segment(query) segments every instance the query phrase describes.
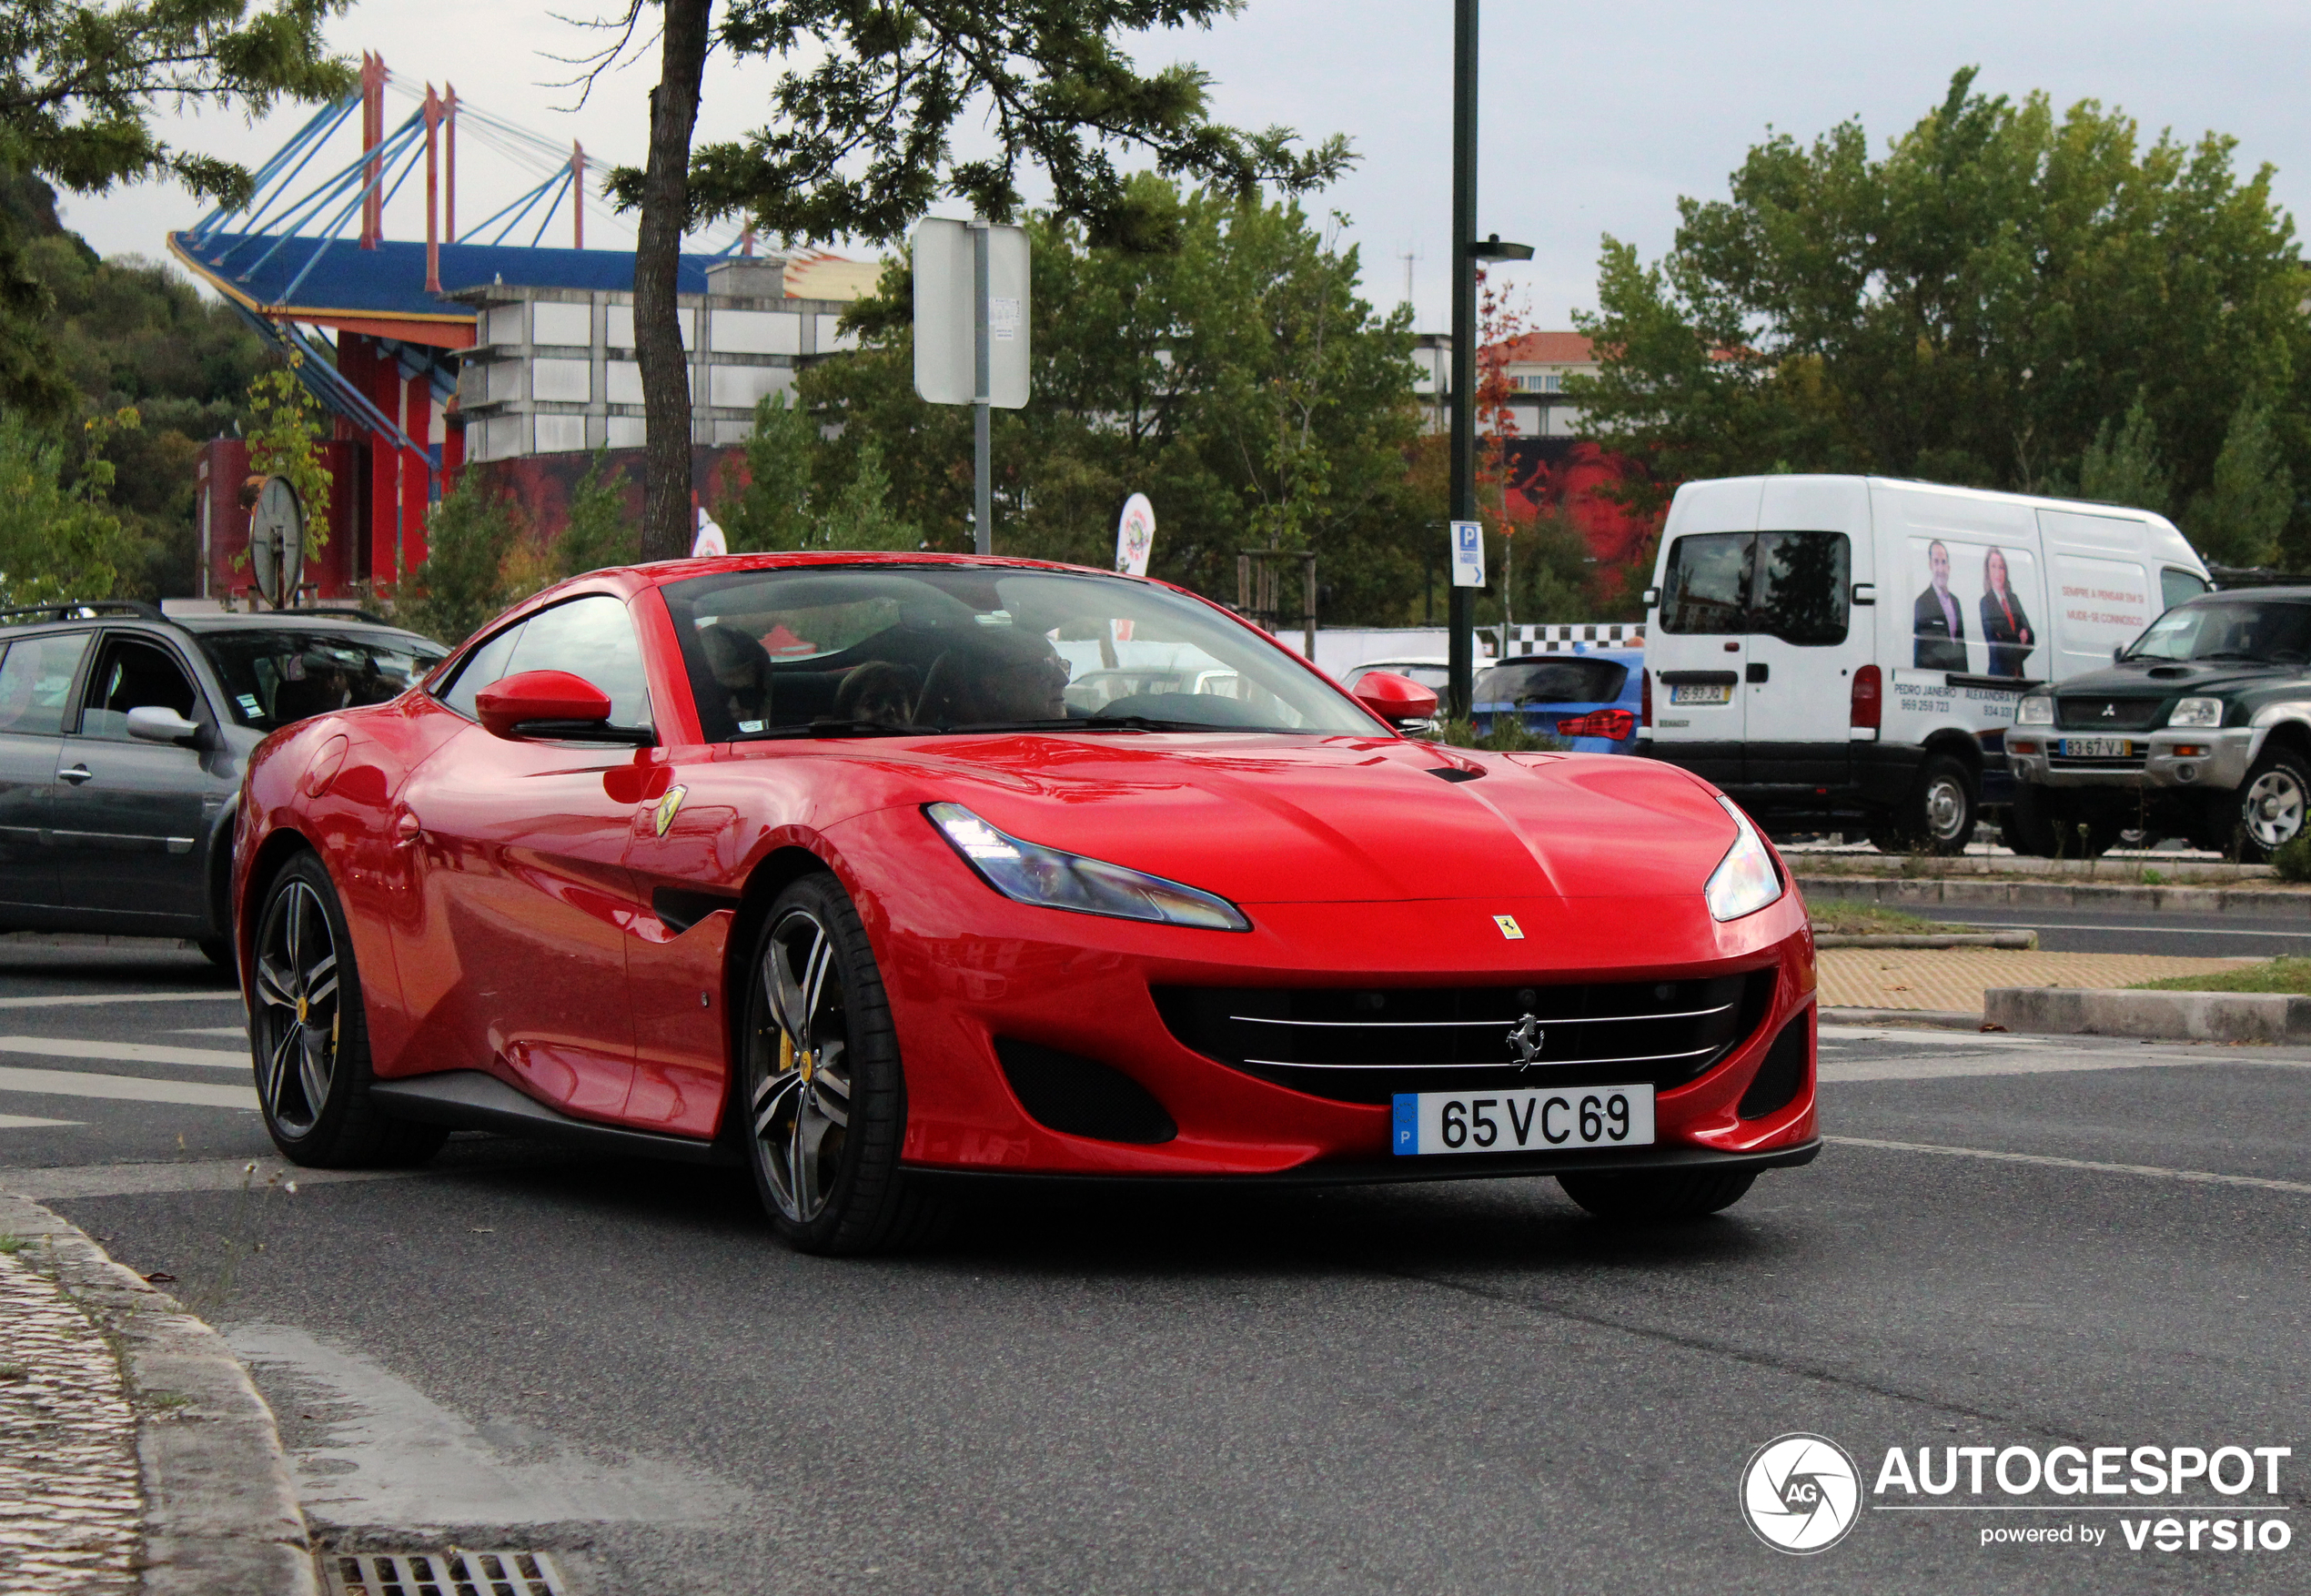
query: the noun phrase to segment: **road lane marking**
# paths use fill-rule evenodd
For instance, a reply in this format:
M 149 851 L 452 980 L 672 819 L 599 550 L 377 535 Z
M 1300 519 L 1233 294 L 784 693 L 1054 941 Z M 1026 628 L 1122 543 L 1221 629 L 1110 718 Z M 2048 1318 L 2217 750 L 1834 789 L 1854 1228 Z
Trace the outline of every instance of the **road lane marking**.
M 253 1066 L 247 1051 L 228 1051 L 109 1041 L 21 1035 L 0 1035 L 0 1053 L 164 1065 L 248 1070 Z
M 2147 925 L 1999 921 L 1979 923 L 1990 929 L 2055 930 L 2136 934 L 2148 933 L 2177 937 L 2208 935 L 2256 936 L 2300 939 L 2311 938 L 2311 931 L 2296 931 Z
M 56 1119 L 0 1114 L 0 1130 L 23 1128 L 58 1127 L 76 1126 L 84 1123 Z
M 20 1093 L 255 1110 L 260 1106 L 253 1086 L 215 1085 L 114 1076 L 82 1071 L 23 1068 L 0 1066 L 0 1093 Z
M 1952 1156 L 2109 1174 L 2121 1174 L 2191 1183 L 2232 1186 L 2311 1195 L 2311 1183 L 2155 1167 L 2088 1161 L 2055 1157 L 1930 1144 L 1920 1144 L 1838 1136 L 1824 1136 L 1827 1143 L 1882 1150 Z
M 246 1039 L 248 1034 L 247 1025 L 209 1027 L 172 1027 L 167 1034 L 182 1035 L 227 1037 Z
M 229 1001 L 238 1004 L 243 1001 L 241 993 L 236 988 L 218 991 L 196 990 L 180 993 L 135 993 L 92 995 L 62 995 L 0 997 L 0 1009 L 57 1006 L 99 1006 L 125 1003 Z
M 293 1181 L 301 1187 L 328 1184 L 409 1178 L 451 1172 L 444 1169 L 304 1169 L 273 1157 L 110 1164 L 0 1170 L 0 1192 L 40 1202 L 92 1197 L 257 1189 Z

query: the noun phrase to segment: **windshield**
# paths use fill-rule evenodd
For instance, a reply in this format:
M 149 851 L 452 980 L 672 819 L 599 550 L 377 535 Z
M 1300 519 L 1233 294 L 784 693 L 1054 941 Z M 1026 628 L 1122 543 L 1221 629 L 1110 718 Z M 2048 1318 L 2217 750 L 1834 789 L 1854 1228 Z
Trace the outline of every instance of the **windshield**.
M 1595 658 L 1554 658 L 1499 664 L 1487 669 L 1474 679 L 1471 701 L 1477 703 L 1577 703 L 1614 702 L 1620 697 L 1630 671 L 1625 664 Z
M 2311 603 L 2240 599 L 2193 603 L 2169 611 L 2154 622 L 2126 652 L 2124 658 L 2177 661 L 2229 660 L 2296 667 L 2311 661 Z
M 198 644 L 222 682 L 233 717 L 241 725 L 267 732 L 309 717 L 344 708 L 387 702 L 409 688 L 446 652 L 430 642 L 396 631 L 301 631 L 287 628 L 200 633 Z
M 926 732 L 1011 728 L 1190 730 L 1377 734 L 1370 718 L 1277 648 L 1198 603 L 1161 589 L 1118 578 L 959 565 L 810 568 L 736 572 L 671 583 L 662 590 L 681 638 L 703 728 L 711 742 L 833 731 Z

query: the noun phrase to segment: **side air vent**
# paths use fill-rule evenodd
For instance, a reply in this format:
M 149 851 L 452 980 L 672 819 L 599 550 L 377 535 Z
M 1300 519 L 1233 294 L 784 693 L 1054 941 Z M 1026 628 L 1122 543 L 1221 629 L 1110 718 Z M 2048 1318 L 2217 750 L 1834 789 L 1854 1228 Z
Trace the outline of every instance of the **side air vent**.
M 1177 1136 L 1177 1127 L 1160 1102 L 1134 1078 L 1107 1065 L 1044 1046 L 999 1037 L 994 1046 L 1006 1080 L 1029 1116 L 1046 1127 L 1067 1134 L 1106 1141 L 1143 1145 L 1167 1142 Z
M 1771 1046 L 1737 1107 L 1737 1117 L 1745 1120 L 1761 1119 L 1783 1108 L 1796 1097 L 1804 1086 L 1809 1067 L 1808 1026 L 1807 1015 L 1803 1011 L 1785 1024 Z

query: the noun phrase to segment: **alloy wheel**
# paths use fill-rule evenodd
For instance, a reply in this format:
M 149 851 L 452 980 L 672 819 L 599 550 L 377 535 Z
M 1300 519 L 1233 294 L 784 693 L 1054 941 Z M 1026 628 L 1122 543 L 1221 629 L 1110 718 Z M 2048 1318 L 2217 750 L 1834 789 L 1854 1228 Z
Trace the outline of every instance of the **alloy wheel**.
M 2242 804 L 2243 820 L 2255 842 L 2266 852 L 2276 849 L 2302 833 L 2307 797 L 2298 778 L 2288 769 L 2276 768 L 2265 772 L 2249 785 Z
M 811 911 L 797 908 L 782 918 L 768 939 L 759 976 L 762 1010 L 750 1039 L 750 1116 L 757 1153 L 777 1204 L 789 1220 L 805 1224 L 821 1213 L 833 1190 L 850 1117 L 852 1095 L 844 989 L 829 928 Z
M 258 934 L 254 984 L 259 1005 L 260 1093 L 268 1115 L 282 1132 L 294 1138 L 310 1134 L 324 1110 L 338 1067 L 341 1030 L 338 957 L 328 914 L 311 884 L 292 877 L 272 899 Z

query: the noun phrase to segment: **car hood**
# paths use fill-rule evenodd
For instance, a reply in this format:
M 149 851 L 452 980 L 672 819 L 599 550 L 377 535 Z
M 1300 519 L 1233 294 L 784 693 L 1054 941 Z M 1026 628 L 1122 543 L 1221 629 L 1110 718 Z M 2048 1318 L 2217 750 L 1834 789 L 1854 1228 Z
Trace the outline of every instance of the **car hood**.
M 1102 734 L 1094 736 L 951 737 L 857 750 L 858 773 L 888 803 L 957 802 L 1014 836 L 1174 878 L 1244 904 L 1519 897 L 1695 899 L 1738 833 L 1707 786 L 1680 770 L 1652 762 L 1580 754 L 1490 755 L 1389 739 Z
M 2258 687 L 2310 674 L 2305 668 L 2251 664 L 2232 661 L 2165 662 L 2114 665 L 2064 680 L 2052 690 L 2060 697 L 2090 696 L 2144 698 L 2195 693 L 2211 694 Z

